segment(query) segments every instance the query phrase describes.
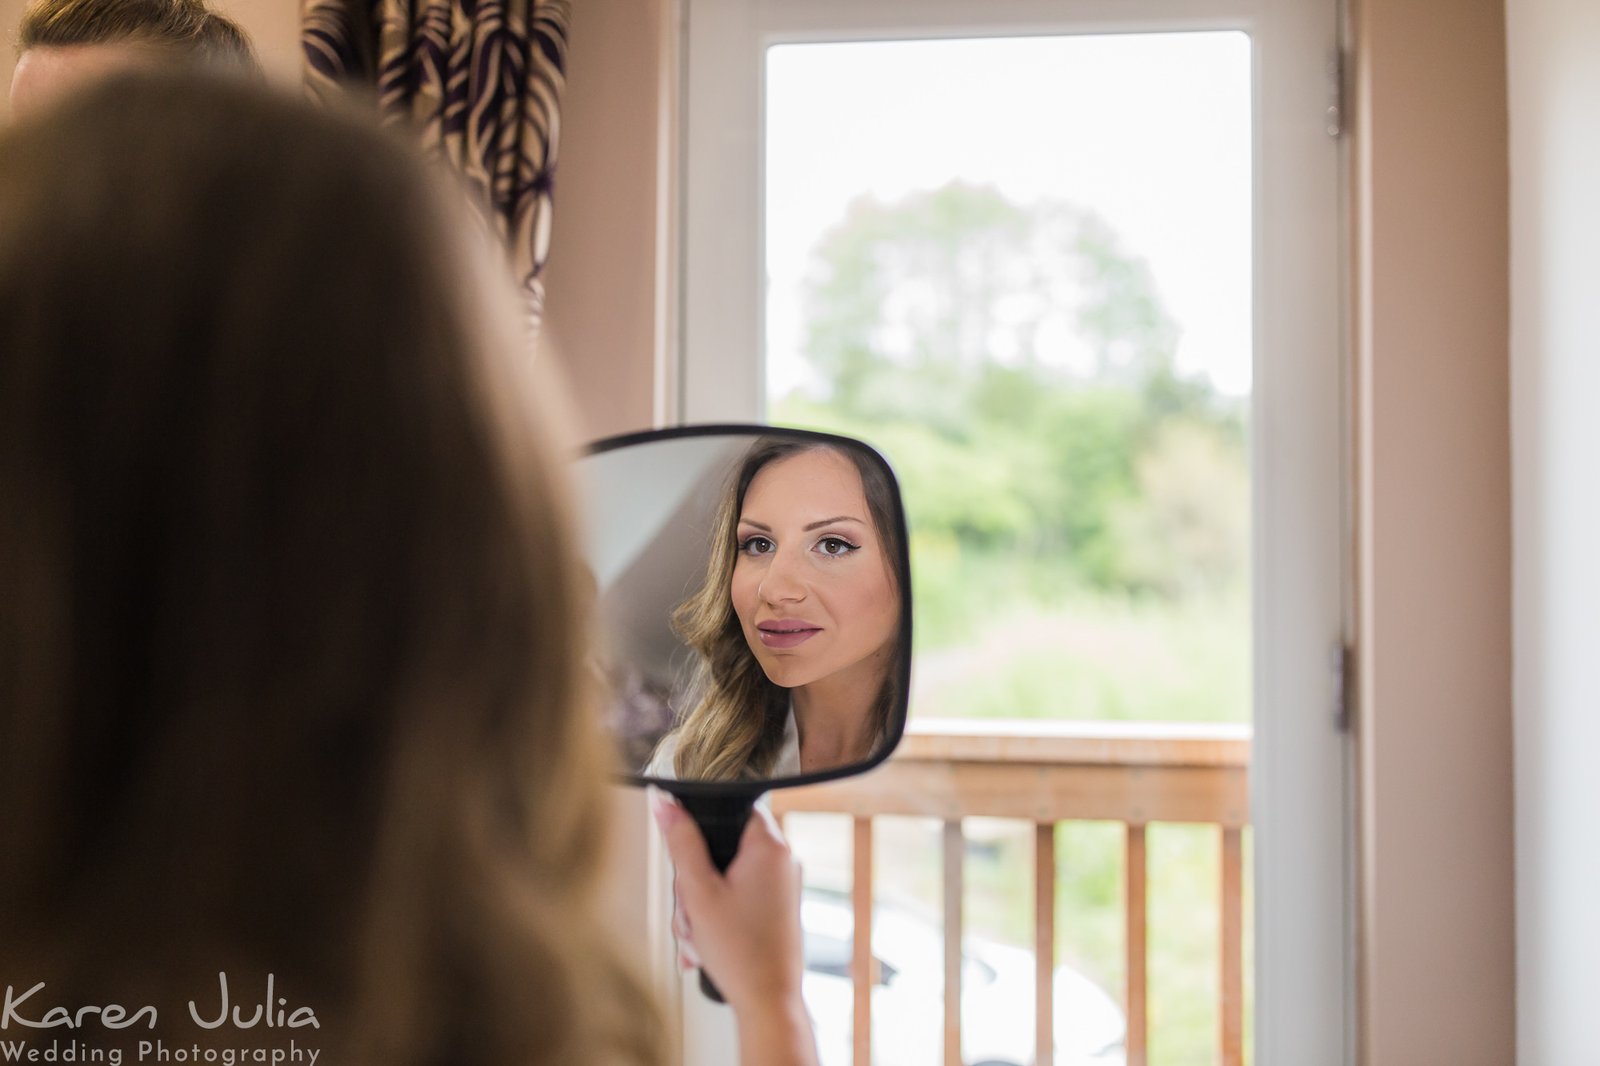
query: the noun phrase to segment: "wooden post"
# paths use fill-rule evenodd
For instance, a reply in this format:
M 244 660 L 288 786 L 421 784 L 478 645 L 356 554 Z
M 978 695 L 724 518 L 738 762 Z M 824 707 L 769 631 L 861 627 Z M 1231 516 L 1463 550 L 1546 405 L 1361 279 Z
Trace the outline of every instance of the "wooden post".
M 1127 1011 L 1126 1066 L 1147 1066 L 1147 977 L 1146 830 L 1144 825 L 1129 823 L 1126 828 L 1125 869 L 1126 876 L 1125 909 L 1126 933 Z
M 853 912 L 852 962 L 851 967 L 853 990 L 853 1060 L 856 1066 L 871 1066 L 871 997 L 874 984 L 874 972 L 872 948 L 872 930 L 874 887 L 873 880 L 873 823 L 870 817 L 854 817 L 852 897 Z
M 1219 953 L 1221 1006 L 1220 1017 L 1220 1060 L 1223 1066 L 1243 1066 L 1243 994 L 1242 847 L 1240 828 L 1222 827 L 1221 832 L 1221 912 Z
M 963 1066 L 961 1047 L 961 975 L 963 931 L 964 871 L 965 841 L 960 820 L 944 822 L 943 834 L 944 936 L 944 1066 Z
M 1035 1066 L 1054 1066 L 1053 974 L 1054 968 L 1056 874 L 1055 827 L 1053 823 L 1036 825 L 1034 857 L 1035 875 L 1036 1044 Z

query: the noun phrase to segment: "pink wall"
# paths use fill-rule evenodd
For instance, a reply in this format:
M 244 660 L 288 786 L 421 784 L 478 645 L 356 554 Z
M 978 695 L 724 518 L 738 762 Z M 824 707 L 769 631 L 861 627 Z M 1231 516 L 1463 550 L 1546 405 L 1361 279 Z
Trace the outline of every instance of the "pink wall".
M 660 102 L 668 72 L 665 68 L 664 0 L 583 0 L 575 5 L 556 181 L 551 257 L 546 279 L 546 343 L 563 363 L 581 416 L 592 437 L 651 427 L 655 392 L 658 298 L 657 235 Z
M 1359 409 L 1360 782 L 1361 988 L 1363 1061 L 1378 1066 L 1429 1064 L 1503 1066 L 1514 1061 L 1514 935 L 1512 850 L 1506 95 L 1502 0 L 1366 0 L 1358 5 L 1355 155 Z
M 288 83 L 297 83 L 300 77 L 299 22 L 299 4 L 293 0 L 207 0 L 218 10 L 239 22 L 251 34 L 265 67 L 274 79 Z
M 652 427 L 656 381 L 657 316 L 663 299 L 658 278 L 659 121 L 670 53 L 666 41 L 670 0 L 582 0 L 574 5 L 557 169 L 550 263 L 546 275 L 546 314 L 541 341 L 546 354 L 560 361 L 575 403 L 579 431 L 590 438 Z M 644 957 L 660 947 L 651 922 L 666 915 L 666 905 L 652 906 L 650 880 L 655 840 L 640 790 L 613 790 L 614 840 L 608 904 L 618 938 Z

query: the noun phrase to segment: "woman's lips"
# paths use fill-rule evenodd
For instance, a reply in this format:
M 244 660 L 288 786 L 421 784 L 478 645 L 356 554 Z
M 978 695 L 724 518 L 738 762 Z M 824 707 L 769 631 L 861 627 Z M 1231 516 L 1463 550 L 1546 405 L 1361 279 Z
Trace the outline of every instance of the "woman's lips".
M 819 627 L 801 621 L 761 622 L 757 627 L 760 639 L 765 647 L 777 649 L 787 649 L 796 647 L 821 631 Z

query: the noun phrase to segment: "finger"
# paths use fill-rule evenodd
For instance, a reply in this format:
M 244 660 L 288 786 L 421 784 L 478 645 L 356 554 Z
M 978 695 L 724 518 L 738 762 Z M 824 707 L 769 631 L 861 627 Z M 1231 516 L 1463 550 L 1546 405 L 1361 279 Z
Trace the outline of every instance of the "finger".
M 693 945 L 692 931 L 685 916 L 679 912 L 674 914 L 672 929 L 680 967 L 687 968 L 697 967 L 699 963 L 698 954 Z
M 676 872 L 674 874 L 672 889 L 673 911 L 672 918 L 674 930 L 681 924 L 686 933 L 689 928 L 688 916 L 685 910 L 678 883 Z
M 675 869 L 677 888 L 677 904 L 683 911 L 692 928 L 691 915 L 716 910 L 725 884 L 723 876 L 712 863 L 704 836 L 699 826 L 682 806 L 665 793 L 657 792 L 652 796 L 652 809 L 662 833 L 670 861 Z
M 651 809 L 666 844 L 670 859 L 675 869 L 678 892 L 681 899 L 687 885 L 703 883 L 707 877 L 716 875 L 704 838 L 698 826 L 678 802 L 664 791 L 652 787 L 649 791 Z
M 734 862 L 744 868 L 786 861 L 791 858 L 788 846 L 774 817 L 764 807 L 756 806 L 742 831 L 739 849 Z
M 753 808 L 751 822 L 760 822 L 760 827 L 769 833 L 772 838 L 780 841 L 784 840 L 782 828 L 777 818 L 766 805 L 757 803 Z

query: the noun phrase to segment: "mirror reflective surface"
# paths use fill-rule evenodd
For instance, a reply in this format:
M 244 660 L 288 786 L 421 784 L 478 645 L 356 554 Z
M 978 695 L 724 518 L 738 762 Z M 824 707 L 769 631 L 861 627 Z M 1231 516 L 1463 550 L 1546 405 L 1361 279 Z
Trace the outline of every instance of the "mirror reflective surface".
M 894 475 L 879 453 L 859 441 L 818 433 L 752 426 L 686 428 L 601 440 L 576 465 L 587 513 L 587 554 L 596 587 L 602 705 L 627 773 L 640 780 L 793 784 L 865 770 L 888 755 L 903 733 L 910 665 L 910 576 L 902 502 Z

